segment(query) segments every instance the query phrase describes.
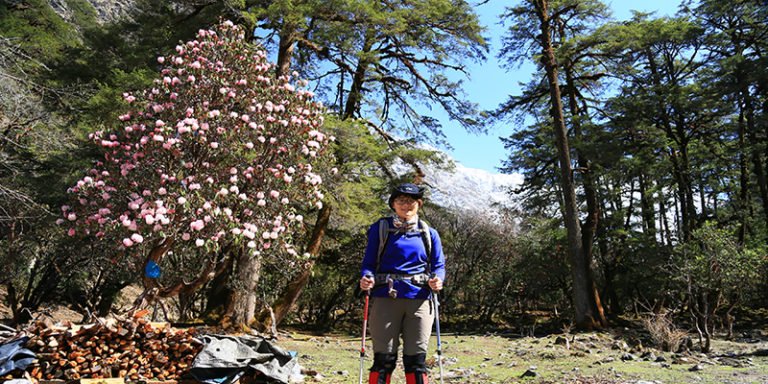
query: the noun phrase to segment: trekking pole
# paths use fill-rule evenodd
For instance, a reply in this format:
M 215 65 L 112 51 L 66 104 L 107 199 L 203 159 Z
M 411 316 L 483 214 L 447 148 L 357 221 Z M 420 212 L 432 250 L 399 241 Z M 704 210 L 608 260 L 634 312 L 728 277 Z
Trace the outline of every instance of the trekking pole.
M 364 317 L 363 320 L 362 334 L 360 354 L 359 384 L 363 383 L 364 362 L 365 352 L 365 343 L 367 326 L 368 316 L 368 312 L 370 293 L 370 289 L 365 291 Z
M 438 298 L 437 291 L 432 291 L 432 298 L 434 309 L 434 315 L 436 332 L 437 342 L 437 353 L 440 376 L 440 384 L 443 384 L 443 367 L 442 356 L 441 339 L 439 317 L 439 302 Z

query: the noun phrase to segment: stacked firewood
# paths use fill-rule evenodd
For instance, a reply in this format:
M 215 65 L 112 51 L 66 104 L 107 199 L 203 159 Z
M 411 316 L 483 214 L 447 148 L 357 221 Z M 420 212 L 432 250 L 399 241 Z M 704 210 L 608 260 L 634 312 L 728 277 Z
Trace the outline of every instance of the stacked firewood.
M 191 367 L 192 360 L 202 348 L 202 344 L 195 339 L 196 333 L 194 328 L 179 330 L 172 329 L 167 323 L 152 323 L 139 316 L 134 316 L 126 319 L 114 319 L 100 320 L 93 324 L 81 326 L 52 326 L 39 325 L 27 331 L 33 335 L 27 346 L 37 354 L 38 363 L 26 369 L 33 378 L 46 380 L 57 379 L 71 380 L 82 378 L 124 378 L 130 380 L 176 380 Z

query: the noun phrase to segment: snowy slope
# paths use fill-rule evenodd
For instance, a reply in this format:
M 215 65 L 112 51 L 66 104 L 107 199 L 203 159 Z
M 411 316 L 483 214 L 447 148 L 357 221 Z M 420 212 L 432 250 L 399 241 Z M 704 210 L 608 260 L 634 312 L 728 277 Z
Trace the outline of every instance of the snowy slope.
M 494 173 L 479 169 L 469 168 L 456 162 L 455 170 L 451 172 L 439 170 L 425 170 L 427 174 L 424 181 L 431 186 L 429 197 L 433 202 L 444 207 L 461 210 L 478 211 L 493 210 L 492 205 L 496 203 L 507 206 L 513 206 L 513 199 L 507 192 L 510 188 L 519 186 L 522 181 L 522 176 L 515 174 L 511 175 Z

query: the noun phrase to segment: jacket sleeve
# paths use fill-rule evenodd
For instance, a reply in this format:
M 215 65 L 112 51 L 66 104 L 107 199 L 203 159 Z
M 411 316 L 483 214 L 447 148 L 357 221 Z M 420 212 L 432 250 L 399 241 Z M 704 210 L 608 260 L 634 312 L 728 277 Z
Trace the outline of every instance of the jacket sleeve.
M 369 227 L 367 235 L 367 242 L 361 268 L 361 277 L 368 275 L 373 276 L 375 275 L 377 268 L 377 264 L 379 241 L 378 235 L 379 227 L 379 223 L 378 221 Z
M 441 241 L 439 234 L 434 228 L 430 228 L 430 235 L 432 239 L 432 249 L 430 257 L 431 258 L 430 262 L 431 268 L 430 275 L 434 274 L 442 280 L 444 281 L 446 276 L 445 263 L 445 256 L 443 252 Z

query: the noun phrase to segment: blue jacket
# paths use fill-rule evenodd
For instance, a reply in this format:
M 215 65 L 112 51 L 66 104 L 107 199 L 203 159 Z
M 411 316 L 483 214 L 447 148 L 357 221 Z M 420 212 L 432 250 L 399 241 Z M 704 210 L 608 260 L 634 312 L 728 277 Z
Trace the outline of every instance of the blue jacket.
M 377 268 L 377 263 L 379 243 L 379 220 L 369 227 L 367 244 L 361 270 L 361 276 L 380 274 L 416 275 L 423 273 L 430 275 L 434 274 L 444 281 L 445 277 L 445 260 L 439 235 L 435 229 L 429 228 L 432 246 L 432 251 L 429 257 L 431 271 L 426 271 L 427 261 L 426 249 L 420 232 L 416 231 L 406 232 L 390 232 L 380 261 L 381 265 Z M 414 284 L 409 281 L 397 280 L 393 284 L 399 298 L 426 299 L 430 297 L 431 290 L 427 284 L 422 286 Z M 388 285 L 377 285 L 371 292 L 372 297 L 388 297 Z M 392 218 L 386 218 L 389 222 L 389 227 L 393 228 Z

